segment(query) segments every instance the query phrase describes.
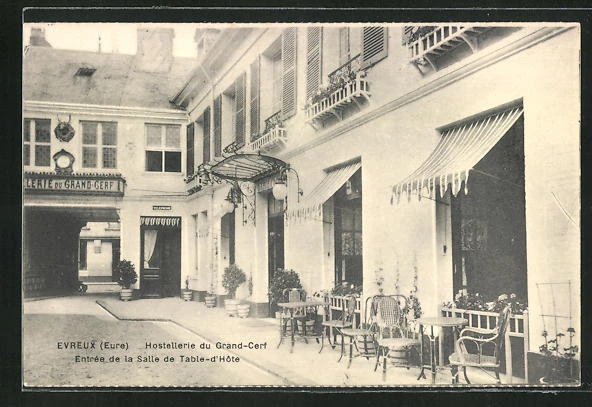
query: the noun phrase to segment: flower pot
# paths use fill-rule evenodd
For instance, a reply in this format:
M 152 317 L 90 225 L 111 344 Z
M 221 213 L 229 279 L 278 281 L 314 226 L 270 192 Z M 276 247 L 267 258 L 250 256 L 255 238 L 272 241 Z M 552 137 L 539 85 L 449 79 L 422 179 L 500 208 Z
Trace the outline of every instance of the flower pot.
M 216 296 L 212 295 L 208 295 L 206 296 L 205 297 L 205 303 L 206 307 L 211 308 L 215 307 L 216 305 Z
M 237 307 L 239 303 L 239 301 L 234 299 L 226 299 L 225 302 L 225 306 L 226 314 L 229 316 L 235 316 L 237 313 Z
M 122 288 L 120 292 L 120 299 L 123 301 L 128 301 L 132 300 L 133 296 L 133 289 L 129 288 Z
M 191 290 L 183 290 L 182 293 L 182 299 L 185 301 L 191 301 L 193 296 L 193 291 Z
M 249 314 L 250 308 L 250 304 L 248 303 L 244 303 L 242 304 L 238 304 L 237 307 L 237 314 L 239 318 L 247 318 Z

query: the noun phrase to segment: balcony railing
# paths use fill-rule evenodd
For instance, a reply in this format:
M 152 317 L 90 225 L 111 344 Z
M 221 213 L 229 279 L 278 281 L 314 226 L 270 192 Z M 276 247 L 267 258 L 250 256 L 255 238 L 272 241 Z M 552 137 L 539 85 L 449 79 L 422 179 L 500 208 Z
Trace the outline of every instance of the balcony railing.
M 523 342 L 524 356 L 524 371 L 525 379 L 528 379 L 528 366 L 527 357 L 529 349 L 528 312 L 526 311 L 522 314 L 511 314 L 508 328 L 506 332 L 504 345 L 506 374 L 511 383 L 513 372 L 512 359 L 512 350 L 510 342 L 510 337 L 522 338 Z M 468 320 L 468 326 L 475 328 L 492 329 L 496 327 L 499 314 L 495 312 L 459 309 L 455 308 L 443 307 L 441 310 L 442 316 L 449 317 L 460 317 Z
M 267 152 L 275 150 L 284 146 L 287 141 L 287 132 L 283 125 L 281 118 L 281 111 L 278 111 L 265 120 L 265 128 L 263 134 L 259 137 L 254 139 L 249 145 L 249 149 L 252 151 L 258 151 Z
M 416 64 L 423 65 L 429 63 L 435 71 L 438 69 L 436 59 L 440 56 L 449 52 L 453 49 L 462 44 L 467 44 L 470 48 L 472 52 L 476 52 L 479 46 L 478 37 L 489 28 L 485 27 L 462 26 L 452 25 L 444 25 L 435 27 L 430 31 L 426 33 L 421 33 L 417 39 L 413 39 L 408 43 L 409 57 L 410 61 Z
M 306 108 L 306 112 L 307 122 L 314 126 L 316 122 L 324 122 L 328 117 L 335 116 L 339 121 L 343 119 L 343 110 L 350 104 L 354 102 L 357 107 L 361 109 L 361 101 L 364 99 L 369 100 L 370 95 L 368 82 L 365 78 L 366 74 L 365 71 L 360 70 L 360 56 L 359 54 L 328 75 L 329 83 L 326 87 L 321 87 L 315 96 L 311 99 L 310 103 Z

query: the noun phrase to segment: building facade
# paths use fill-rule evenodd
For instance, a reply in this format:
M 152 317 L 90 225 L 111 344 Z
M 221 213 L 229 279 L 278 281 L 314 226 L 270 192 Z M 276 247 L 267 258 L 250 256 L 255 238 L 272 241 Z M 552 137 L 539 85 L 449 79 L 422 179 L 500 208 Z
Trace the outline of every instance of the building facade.
M 125 179 L 125 192 L 118 195 L 35 194 L 36 180 L 27 186 L 29 172 L 52 171 L 25 159 L 25 225 L 30 228 L 37 213 L 58 207 L 61 214 L 82 211 L 85 219 L 100 213 L 101 220 L 119 219 L 121 223 L 121 255 L 137 264 L 141 277 L 136 287 L 146 295 L 174 295 L 188 277 L 198 300 L 208 291 L 223 299 L 222 272 L 232 262 L 242 268 L 252 282 L 252 292 L 245 283 L 237 294 L 252 303 L 251 314 L 262 316 L 269 314 L 268 284 L 277 268 L 295 269 L 308 294 L 346 282 L 363 287 L 363 297 L 378 293 L 377 279 L 387 292 L 416 293 L 425 314 L 436 315 L 444 302 L 452 301 L 457 293 L 480 293 L 486 300 L 513 293 L 529 306 L 530 351 L 535 352 L 544 340 L 538 336 L 544 328 L 552 283 L 566 283 L 570 290 L 556 294 L 553 312 L 565 316 L 562 331 L 574 326 L 579 345 L 580 309 L 580 186 L 579 131 L 580 106 L 579 27 L 575 25 L 375 25 L 275 25 L 204 29 L 197 31 L 198 57 L 170 93 L 171 104 L 166 108 L 123 102 L 111 107 L 102 103 L 46 102 L 25 93 L 25 147 L 55 154 L 67 145 L 49 135 L 28 144 L 38 129 L 52 130 L 58 115 L 71 115 L 77 134 L 69 151 L 85 169 L 85 121 L 98 121 L 96 128 L 105 132 L 104 123 L 117 121 L 117 168 L 105 168 L 105 144 L 101 174 L 108 180 Z M 259 172 L 247 179 L 235 176 L 232 183 L 211 176 L 224 160 L 239 154 L 254 160 L 235 163 L 232 171 L 253 170 L 264 155 L 284 163 L 274 172 Z M 287 184 L 287 197 L 277 200 L 272 191 L 278 182 Z M 27 136 L 27 122 L 35 123 Z

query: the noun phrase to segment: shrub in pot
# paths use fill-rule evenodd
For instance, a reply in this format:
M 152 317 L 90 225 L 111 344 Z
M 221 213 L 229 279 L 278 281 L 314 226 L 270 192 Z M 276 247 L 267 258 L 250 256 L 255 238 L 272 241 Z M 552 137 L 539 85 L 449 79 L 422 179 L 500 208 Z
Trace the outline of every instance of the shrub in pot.
M 230 264 L 224 271 L 222 284 L 228 293 L 230 298 L 225 301 L 225 305 L 226 311 L 229 316 L 233 316 L 236 314 L 237 310 L 238 301 L 235 299 L 236 291 L 240 285 L 246 281 L 246 276 L 242 269 L 241 269 L 235 264 Z
M 273 277 L 270 282 L 268 294 L 270 302 L 270 306 L 272 314 L 277 310 L 277 303 L 288 301 L 288 294 L 290 289 L 303 289 L 298 274 L 293 270 L 277 269 L 274 273 Z
M 185 280 L 185 289 L 183 289 L 181 293 L 184 301 L 191 301 L 193 296 L 193 292 L 190 288 L 189 290 L 189 276 L 187 276 Z
M 239 318 L 247 318 L 249 314 L 250 310 L 250 303 L 248 302 L 242 302 L 237 305 L 237 314 Z M 253 290 L 253 284 L 252 275 L 250 275 L 248 281 L 249 298 L 251 298 Z
M 137 283 L 137 275 L 134 264 L 128 260 L 120 260 L 116 266 L 116 270 L 119 276 L 119 283 L 122 287 L 120 292 L 121 300 L 128 301 L 132 299 L 133 293 L 133 289 L 130 288 L 132 284 Z

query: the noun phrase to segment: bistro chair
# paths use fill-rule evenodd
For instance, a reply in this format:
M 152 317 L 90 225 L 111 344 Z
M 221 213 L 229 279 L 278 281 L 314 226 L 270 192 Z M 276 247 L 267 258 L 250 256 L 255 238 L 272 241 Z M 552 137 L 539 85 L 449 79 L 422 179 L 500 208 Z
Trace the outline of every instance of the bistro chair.
M 341 304 L 340 309 L 335 309 L 335 303 L 336 297 L 329 296 L 330 303 L 329 306 L 329 319 L 322 322 L 321 333 L 321 347 L 318 353 L 322 352 L 324 345 L 325 332 L 329 330 L 329 342 L 334 349 L 337 334 L 341 336 L 341 355 L 338 361 L 341 361 L 344 354 L 344 336 L 343 329 L 353 327 L 355 322 L 355 317 L 356 297 L 353 295 L 348 295 L 338 300 Z M 338 312 L 341 314 L 334 317 L 334 313 Z M 331 343 L 331 336 L 333 336 L 333 343 Z
M 368 360 L 376 355 L 376 348 L 374 338 L 374 336 L 378 328 L 376 322 L 376 318 L 379 298 L 383 296 L 375 296 L 368 297 L 365 302 L 364 315 L 364 319 L 359 328 L 354 327 L 344 328 L 340 330 L 342 335 L 349 338 L 349 354 L 348 369 L 352 362 L 354 346 L 357 352 L 355 356 L 360 356 L 364 357 Z
M 448 357 L 452 368 L 452 384 L 459 384 L 458 372 L 460 367 L 462 367 L 465 380 L 467 384 L 470 384 L 466 370 L 467 366 L 494 370 L 497 383 L 501 384 L 499 373 L 500 368 L 501 354 L 503 349 L 505 336 L 511 313 L 510 304 L 500 311 L 495 328 L 491 329 L 468 327 L 462 330 L 456 344 L 456 351 Z
M 290 323 L 290 329 L 298 329 L 299 322 L 300 320 L 303 327 L 306 319 L 306 312 L 303 306 L 302 310 L 301 308 L 294 310 L 293 317 L 293 321 L 288 315 L 287 317 L 283 316 L 282 327 L 283 325 L 283 331 L 285 334 Z M 298 302 L 303 301 L 304 291 L 300 289 L 292 288 L 288 288 L 283 291 L 283 296 L 288 299 L 288 302 Z
M 378 330 L 375 339 L 377 351 L 374 371 L 376 371 L 382 357 L 383 371 L 383 378 L 386 378 L 387 362 L 388 357 L 392 359 L 408 369 L 410 365 L 409 358 L 412 350 L 420 346 L 420 342 L 409 329 L 407 318 L 408 304 L 408 299 L 402 295 L 385 295 L 378 298 L 376 306 L 376 322 Z

